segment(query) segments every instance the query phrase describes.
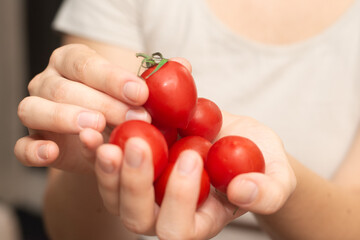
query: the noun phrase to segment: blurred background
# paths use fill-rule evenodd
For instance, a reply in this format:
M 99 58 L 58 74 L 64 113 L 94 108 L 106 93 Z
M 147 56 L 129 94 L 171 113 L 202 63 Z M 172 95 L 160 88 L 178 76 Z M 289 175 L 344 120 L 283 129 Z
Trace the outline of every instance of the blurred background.
M 31 78 L 45 68 L 52 50 L 59 46 L 60 36 L 51 30 L 51 22 L 62 0 L 0 0 L 0 107 L 1 111 L 0 124 L 1 133 L 0 138 L 0 239 L 9 240 L 42 240 L 47 239 L 42 223 L 42 199 L 46 183 L 45 184 L 46 168 L 28 168 L 21 165 L 15 158 L 13 151 L 14 144 L 18 138 L 27 134 L 27 130 L 23 127 L 17 117 L 17 105 L 27 94 L 27 85 Z

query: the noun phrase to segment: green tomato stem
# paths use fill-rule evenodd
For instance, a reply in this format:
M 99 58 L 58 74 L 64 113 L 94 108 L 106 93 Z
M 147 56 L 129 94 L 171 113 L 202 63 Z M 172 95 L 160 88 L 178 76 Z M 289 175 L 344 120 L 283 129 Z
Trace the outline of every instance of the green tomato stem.
M 137 75 L 140 76 L 141 67 L 142 68 L 150 68 L 156 65 L 158 65 L 157 66 L 151 74 L 146 77 L 146 79 L 155 73 L 167 62 L 168 62 L 168 59 L 164 58 L 160 52 L 155 52 L 157 53 L 154 53 L 150 56 L 147 55 L 143 53 L 138 53 L 137 52 L 136 57 L 140 57 L 144 58 L 141 63 L 140 67 L 139 67 Z

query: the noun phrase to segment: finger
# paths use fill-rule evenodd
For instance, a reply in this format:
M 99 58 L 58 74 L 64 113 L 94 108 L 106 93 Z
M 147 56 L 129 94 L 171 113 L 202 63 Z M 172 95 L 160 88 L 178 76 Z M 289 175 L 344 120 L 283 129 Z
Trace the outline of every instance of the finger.
M 160 239 L 195 239 L 196 234 L 194 222 L 197 202 L 199 194 L 200 180 L 203 167 L 203 163 L 199 154 L 192 150 L 188 150 L 181 153 L 169 178 L 166 189 L 164 198 L 160 210 L 156 227 L 156 232 Z
M 120 200 L 119 195 L 120 174 L 119 172 L 121 167 L 122 159 L 122 151 L 118 146 L 109 144 L 104 144 L 97 149 L 97 156 L 95 164 L 95 172 L 98 182 L 99 192 L 103 200 L 104 205 L 111 214 L 118 215 L 120 214 L 119 211 Z
M 50 59 L 50 65 L 54 67 L 60 74 L 66 78 L 83 83 L 91 87 L 106 93 L 118 99 L 133 105 L 143 105 L 148 97 L 148 89 L 146 83 L 134 74 L 127 71 L 117 66 L 110 63 L 99 55 L 93 50 L 85 46 L 76 44 L 72 44 L 60 48 L 54 51 Z
M 54 142 L 40 139 L 36 136 L 27 136 L 19 139 L 16 143 L 14 149 L 14 153 L 16 157 L 23 165 L 28 166 L 39 167 L 43 167 L 51 165 L 57 158 L 59 154 L 59 148 Z
M 124 162 L 121 170 L 120 203 L 121 201 L 120 211 L 120 215 L 125 226 L 130 230 L 136 233 L 147 234 L 151 234 L 154 232 L 155 212 L 155 199 L 153 185 L 153 167 L 151 150 L 148 144 L 143 140 L 139 138 L 131 138 L 125 143 Z
M 105 142 L 101 133 L 95 130 L 90 128 L 85 128 L 87 129 L 82 130 L 79 135 L 80 140 L 88 150 L 95 152 L 98 147 Z
M 187 68 L 190 73 L 192 72 L 192 67 L 189 61 L 184 58 L 178 57 L 173 57 L 175 58 L 171 58 L 170 61 L 175 61 L 183 65 Z
M 149 122 L 151 121 L 150 115 L 141 107 L 136 107 L 126 104 L 103 92 L 97 90 L 78 82 L 70 81 L 58 75 L 51 74 L 51 75 L 42 78 L 42 83 L 37 88 L 33 87 L 31 93 L 34 95 L 59 103 L 74 104 L 89 109 L 100 112 L 104 115 L 108 123 L 115 126 L 126 120 L 133 119 L 141 120 Z
M 90 128 L 86 128 L 79 133 L 79 138 L 83 146 L 84 150 L 82 151 L 81 151 L 85 159 L 87 159 L 90 163 L 94 164 L 96 157 L 96 151 L 99 146 L 104 143 L 104 139 L 102 133 Z
M 227 194 L 230 202 L 242 208 L 258 214 L 270 214 L 275 212 L 281 208 L 294 190 L 296 183 L 290 167 L 286 163 L 276 162 L 269 166 L 266 174 L 256 173 L 252 173 L 242 174 L 234 178 L 230 183 L 228 187 Z
M 92 111 L 78 106 L 52 102 L 48 100 L 32 96 L 23 99 L 18 108 L 18 115 L 23 124 L 29 128 L 40 130 L 45 130 L 60 133 L 77 133 L 86 128 L 91 128 L 100 132 L 105 128 L 106 122 L 104 117 L 101 113 Z

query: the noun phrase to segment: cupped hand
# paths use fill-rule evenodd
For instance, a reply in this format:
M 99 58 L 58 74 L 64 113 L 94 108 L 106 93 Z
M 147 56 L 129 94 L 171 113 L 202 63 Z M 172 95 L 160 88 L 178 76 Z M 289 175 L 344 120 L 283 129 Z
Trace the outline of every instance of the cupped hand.
M 288 160 L 288 156 L 285 150 L 282 142 L 278 135 L 268 127 L 260 123 L 256 120 L 248 117 L 232 115 L 228 113 L 223 113 L 225 120 L 224 126 L 219 134 L 219 138 L 229 135 L 237 135 L 246 137 L 255 142 L 262 152 L 265 160 L 265 174 L 257 173 L 251 173 L 241 174 L 235 177 L 229 184 L 227 190 L 227 196 L 229 201 L 244 210 L 259 214 L 270 214 L 275 212 L 282 207 L 295 189 L 297 180 Z
M 206 201 L 200 208 L 196 209 L 197 199 L 199 192 L 200 177 L 203 163 L 199 155 L 193 151 L 186 151 L 181 154 L 170 177 L 161 207 L 155 205 L 150 147 L 143 140 L 134 138 L 128 141 L 124 153 L 115 145 L 103 145 L 98 150 L 98 157 L 96 163 L 96 172 L 98 179 L 100 192 L 106 207 L 112 213 L 120 216 L 125 226 L 133 232 L 144 234 L 155 234 L 161 239 L 209 239 L 217 234 L 231 221 L 248 211 L 263 214 L 269 214 L 277 211 L 285 202 L 295 188 L 296 180 L 293 172 L 288 163 L 287 156 L 282 143 L 278 136 L 270 129 L 251 118 L 232 115 L 224 112 L 224 124 L 218 138 L 230 135 L 239 135 L 253 140 L 259 147 L 263 153 L 266 164 L 266 174 L 250 173 L 237 176 L 230 183 L 226 196 L 213 190 Z
M 14 149 L 15 154 L 21 163 L 27 166 L 50 166 L 75 172 L 92 172 L 95 155 L 95 149 L 105 141 L 112 127 L 128 119 L 139 119 L 150 122 L 150 115 L 141 107 L 148 98 L 148 89 L 144 81 L 135 75 L 110 62 L 85 45 L 71 44 L 59 48 L 54 51 L 45 70 L 33 78 L 28 86 L 30 96 L 22 100 L 18 108 L 18 115 L 23 124 L 29 129 L 30 134 L 18 140 Z
M 95 170 L 98 181 L 99 190 L 105 206 L 110 213 L 120 216 L 124 225 L 131 231 L 141 234 L 150 235 L 156 235 L 161 239 L 207 239 L 221 231 L 224 226 L 232 220 L 245 212 L 241 210 L 236 211 L 237 207 L 230 203 L 223 197 L 212 191 L 204 204 L 198 210 L 196 208 L 200 185 L 200 180 L 203 164 L 201 157 L 194 151 L 188 150 L 181 153 L 175 165 L 168 182 L 167 189 L 161 207 L 156 204 L 153 183 L 153 169 L 150 146 L 141 138 L 131 138 L 126 142 L 124 153 L 117 145 L 105 144 L 98 148 Z

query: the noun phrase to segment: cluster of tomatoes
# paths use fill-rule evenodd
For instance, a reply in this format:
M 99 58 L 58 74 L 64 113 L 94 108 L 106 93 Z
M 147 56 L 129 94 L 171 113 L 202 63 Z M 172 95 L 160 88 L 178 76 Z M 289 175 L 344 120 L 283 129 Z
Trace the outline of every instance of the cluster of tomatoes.
M 208 197 L 210 190 L 210 183 L 220 191 L 226 193 L 227 184 L 238 174 L 249 172 L 264 172 L 265 166 L 263 155 L 257 146 L 249 139 L 238 136 L 226 136 L 213 143 L 222 126 L 222 115 L 218 106 L 213 102 L 205 98 L 198 98 L 196 86 L 193 77 L 186 67 L 179 63 L 162 58 L 162 54 L 156 53 L 150 57 L 140 54 L 144 58 L 143 65 L 146 69 L 141 76 L 146 82 L 149 89 L 149 97 L 144 106 L 152 118 L 152 124 L 143 121 L 135 120 L 127 121 L 116 127 L 111 134 L 109 142 L 117 145 L 123 149 L 126 141 L 132 137 L 140 137 L 148 143 L 152 151 L 152 158 L 154 166 L 154 178 L 155 200 L 160 206 L 164 196 L 167 182 L 176 161 L 181 152 L 190 149 L 198 152 L 204 162 L 204 167 L 201 178 L 200 191 L 197 206 L 199 207 Z

